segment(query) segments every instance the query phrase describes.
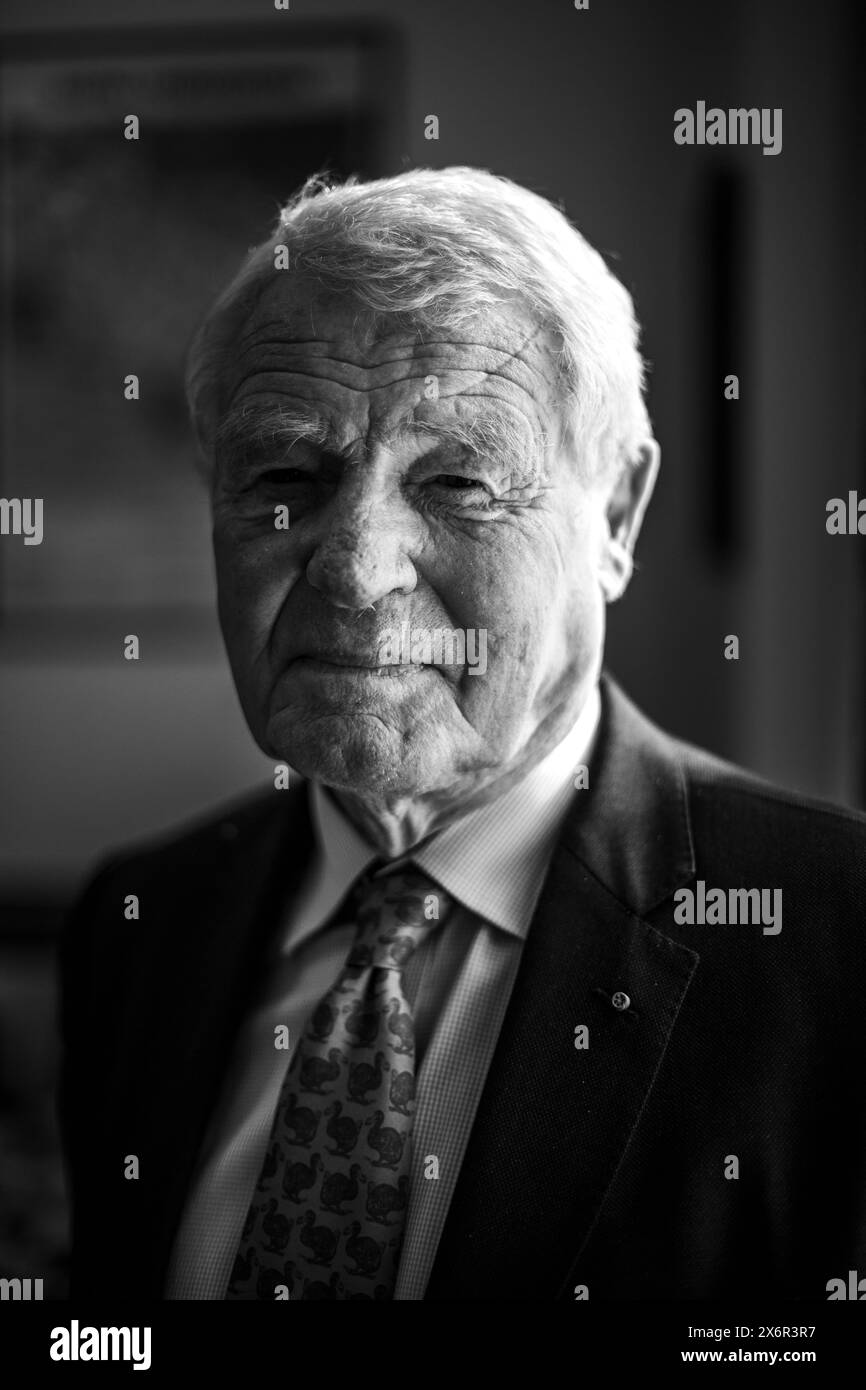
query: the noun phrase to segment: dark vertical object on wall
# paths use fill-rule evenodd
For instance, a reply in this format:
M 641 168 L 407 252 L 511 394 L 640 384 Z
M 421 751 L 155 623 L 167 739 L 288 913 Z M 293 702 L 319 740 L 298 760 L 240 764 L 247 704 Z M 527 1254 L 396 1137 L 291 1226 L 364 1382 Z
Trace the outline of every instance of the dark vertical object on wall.
M 739 558 L 747 540 L 745 532 L 744 483 L 749 463 L 745 456 L 748 404 L 755 385 L 749 361 L 747 184 L 743 172 L 731 166 L 707 170 L 701 196 L 699 249 L 703 249 L 699 298 L 699 342 L 704 343 L 704 363 L 701 375 L 704 397 L 699 414 L 702 424 L 700 488 L 701 531 L 708 554 L 719 565 L 730 566 Z M 740 399 L 730 400 L 725 398 L 725 378 L 731 374 L 739 378 Z
M 860 115 L 863 64 L 866 60 L 866 35 L 858 0 L 848 0 L 847 16 L 848 58 L 844 90 L 844 128 L 849 134 L 852 176 L 848 207 L 855 228 L 856 243 L 860 248 L 858 260 L 859 274 L 851 279 L 858 295 L 859 329 L 855 350 L 859 352 L 860 389 L 859 396 L 859 496 L 866 499 L 866 335 L 866 257 L 862 250 L 866 245 L 866 189 L 862 178 L 857 178 L 854 171 L 861 170 L 866 159 L 866 135 Z M 859 807 L 866 811 L 866 545 L 859 543 L 859 627 L 855 630 L 858 637 L 860 717 L 856 735 L 859 739 Z
M 863 711 L 866 711 L 866 546 L 860 552 L 859 618 L 859 686 L 862 698 L 860 707 L 861 711 L 857 734 L 859 741 L 859 794 L 858 805 L 860 809 L 866 811 L 866 730 Z M 866 422 L 862 430 L 861 461 L 861 495 L 866 497 Z
M 6 414 L 7 377 L 11 349 L 7 335 L 3 330 L 2 314 L 8 314 L 14 290 L 11 260 L 5 221 L 10 205 L 11 181 L 9 177 L 9 134 L 7 124 L 0 119 L 0 307 L 0 357 L 0 495 L 8 498 L 12 491 L 4 483 L 4 466 L 8 448 L 8 440 L 5 428 Z M 0 545 L 0 633 L 2 633 L 7 584 L 6 563 L 8 548 Z M 3 110 L 4 100 L 2 64 L 0 62 L 0 114 Z M 0 60 L 4 49 L 0 47 Z
M 860 716 L 856 732 L 859 739 L 859 795 L 857 804 L 860 809 L 866 811 L 866 712 L 866 647 L 866 546 L 860 546 L 860 561 L 858 605 L 859 627 L 857 650 L 859 654 L 859 678 L 858 685 L 861 693 Z M 866 497 L 866 419 L 862 421 L 860 436 L 860 497 Z M 861 417 L 866 415 L 866 409 L 861 403 Z

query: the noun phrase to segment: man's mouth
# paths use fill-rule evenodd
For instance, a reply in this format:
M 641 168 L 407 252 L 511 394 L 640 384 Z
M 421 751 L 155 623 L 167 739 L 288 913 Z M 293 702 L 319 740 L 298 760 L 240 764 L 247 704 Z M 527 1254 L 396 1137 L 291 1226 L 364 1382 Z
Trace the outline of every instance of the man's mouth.
M 363 656 L 330 653 L 327 657 L 316 654 L 304 654 L 296 658 L 290 663 L 291 667 L 327 674 L 351 673 L 386 676 L 403 676 L 425 669 L 420 663 L 394 663 L 382 664 Z

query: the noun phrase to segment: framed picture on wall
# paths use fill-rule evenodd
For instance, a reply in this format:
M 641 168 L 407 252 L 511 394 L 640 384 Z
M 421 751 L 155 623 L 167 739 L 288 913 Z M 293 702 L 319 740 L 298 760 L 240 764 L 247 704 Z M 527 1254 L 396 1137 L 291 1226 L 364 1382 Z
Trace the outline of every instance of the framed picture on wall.
M 2 454 L 0 492 L 5 498 L 42 499 L 42 541 L 4 537 L 0 575 L 0 632 L 37 639 L 48 630 L 72 639 L 138 612 L 182 633 L 213 621 L 208 524 L 185 416 L 181 373 L 185 348 L 199 320 L 248 247 L 267 235 L 281 203 L 313 172 L 370 176 L 384 171 L 395 108 L 395 42 L 391 31 L 376 25 L 283 26 L 279 15 L 262 25 L 87 34 L 18 37 L 4 42 L 0 104 L 4 160 L 2 266 L 7 311 L 2 323 Z

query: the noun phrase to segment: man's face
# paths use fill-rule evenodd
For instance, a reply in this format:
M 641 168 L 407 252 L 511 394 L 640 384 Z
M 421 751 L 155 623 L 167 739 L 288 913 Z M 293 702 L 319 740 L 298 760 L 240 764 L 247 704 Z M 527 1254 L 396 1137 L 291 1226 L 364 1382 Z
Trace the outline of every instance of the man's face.
M 503 774 L 534 762 L 571 724 L 599 671 L 605 603 L 597 577 L 607 538 L 604 489 L 581 482 L 581 468 L 563 446 L 551 341 L 512 307 L 481 314 L 460 333 L 389 328 L 362 341 L 363 312 L 350 300 L 303 296 L 276 274 L 242 332 L 231 364 L 216 460 L 213 524 L 221 625 L 244 712 L 258 745 L 270 756 L 333 788 L 365 797 L 426 797 L 434 804 L 476 794 Z M 486 671 L 473 673 L 471 665 L 424 664 L 423 642 L 412 656 L 412 636 L 439 629 L 486 632 Z M 319 440 L 252 438 L 256 413 L 276 409 L 319 417 Z M 406 626 L 411 638 L 393 663 L 383 659 L 388 635 Z M 476 451 L 447 432 L 455 424 L 487 441 Z M 275 508 L 288 507 L 289 529 L 275 527 Z M 481 638 L 470 636 L 469 657 L 478 659 Z

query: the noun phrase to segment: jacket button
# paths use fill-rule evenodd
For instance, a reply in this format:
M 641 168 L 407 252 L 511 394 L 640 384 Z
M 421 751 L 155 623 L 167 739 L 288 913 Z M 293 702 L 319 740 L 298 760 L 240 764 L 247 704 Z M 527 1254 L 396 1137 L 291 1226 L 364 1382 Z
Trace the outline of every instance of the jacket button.
M 616 991 L 611 998 L 611 1003 L 615 1009 L 622 1011 L 627 1010 L 630 1006 L 630 997 L 625 993 L 621 991 Z

